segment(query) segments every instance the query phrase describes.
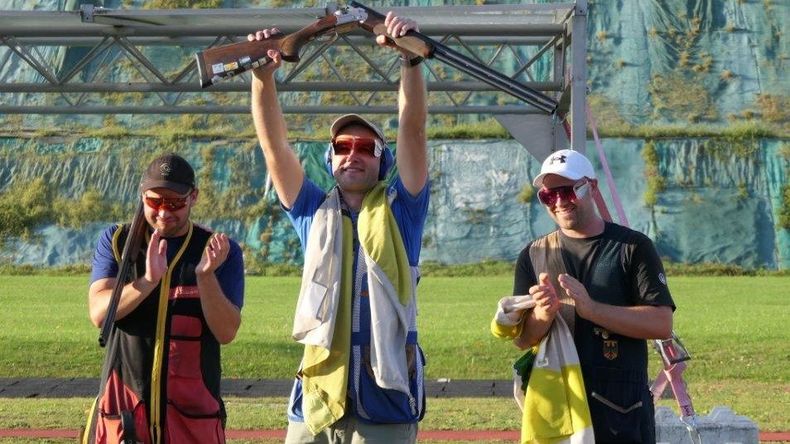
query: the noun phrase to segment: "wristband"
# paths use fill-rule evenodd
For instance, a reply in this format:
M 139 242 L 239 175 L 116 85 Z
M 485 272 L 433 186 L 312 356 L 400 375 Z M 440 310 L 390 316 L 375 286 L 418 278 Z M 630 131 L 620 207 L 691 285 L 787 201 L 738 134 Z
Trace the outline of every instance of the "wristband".
M 423 57 L 419 56 L 414 57 L 412 58 L 408 58 L 404 55 L 400 55 L 401 64 L 402 66 L 407 68 L 414 67 L 420 64 L 424 59 Z

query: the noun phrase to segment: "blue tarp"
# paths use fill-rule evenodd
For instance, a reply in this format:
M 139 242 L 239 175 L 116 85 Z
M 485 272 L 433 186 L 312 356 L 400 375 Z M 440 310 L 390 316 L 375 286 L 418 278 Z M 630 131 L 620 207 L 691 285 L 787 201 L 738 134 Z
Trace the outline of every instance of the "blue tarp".
M 708 139 L 671 139 L 654 142 L 666 186 L 653 209 L 645 206 L 645 162 L 642 157 L 644 139 L 606 139 L 604 149 L 631 226 L 648 234 L 656 243 L 662 256 L 677 262 L 720 262 L 752 267 L 787 268 L 790 264 L 790 231 L 776 226 L 781 204 L 781 188 L 787 181 L 787 159 L 781 154 L 782 140 L 757 140 L 753 154 L 747 156 L 711 148 Z M 538 171 L 540 164 L 515 141 L 437 141 L 429 142 L 432 189 L 430 209 L 424 237 L 422 259 L 447 263 L 467 263 L 490 259 L 513 260 L 528 241 L 552 229 L 553 223 L 535 199 L 522 204 L 517 197 Z M 44 177 L 65 196 L 77 197 L 89 189 L 96 189 L 109 200 L 132 202 L 144 163 L 154 155 L 149 138 L 129 138 L 118 142 L 93 139 L 31 140 L 0 138 L 0 182 L 6 187 Z M 301 262 L 296 235 L 279 208 L 272 190 L 266 191 L 266 171 L 260 150 L 236 141 L 224 143 L 196 139 L 181 151 L 196 167 L 200 192 L 220 195 L 231 186 L 250 190 L 238 195 L 241 202 L 224 202 L 228 205 L 249 206 L 265 201 L 260 214 L 248 220 L 224 220 L 220 209 L 205 209 L 201 222 L 227 232 L 251 248 L 265 252 L 264 258 L 273 262 Z M 59 265 L 89 261 L 96 237 L 105 224 L 90 223 L 78 229 L 53 226 L 39 227 L 36 241 L 16 243 L 2 253 L 5 258 L 20 263 Z M 324 143 L 303 142 L 295 144 L 309 176 L 325 188 L 331 183 L 323 164 Z M 596 167 L 610 210 L 615 213 L 609 191 L 591 141 L 588 153 Z M 209 149 L 214 158 L 210 172 L 204 170 L 204 157 Z

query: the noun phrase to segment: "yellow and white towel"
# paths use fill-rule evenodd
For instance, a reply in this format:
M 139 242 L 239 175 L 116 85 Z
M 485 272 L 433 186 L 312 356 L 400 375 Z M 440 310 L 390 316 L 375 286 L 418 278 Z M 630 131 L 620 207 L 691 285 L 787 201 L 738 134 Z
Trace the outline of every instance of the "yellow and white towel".
M 314 216 L 307 243 L 301 289 L 294 319 L 293 337 L 305 346 L 301 367 L 303 392 L 302 407 L 307 428 L 315 435 L 341 418 L 345 412 L 350 352 L 353 246 L 353 230 L 350 218 L 342 216 L 338 188 L 333 188 Z M 405 346 L 409 325 L 408 309 L 413 309 L 416 280 L 411 270 L 398 227 L 387 201 L 385 184 L 381 182 L 364 197 L 359 217 L 358 233 L 367 269 L 371 316 L 371 364 L 377 384 L 381 387 L 401 391 L 409 395 L 408 370 Z
M 595 440 L 579 359 L 569 328 L 561 316 L 557 315 L 547 335 L 540 344 L 529 379 L 524 400 L 521 437 L 521 443 L 548 444 L 594 444 Z
M 296 310 L 292 335 L 299 342 L 305 345 L 301 368 L 303 393 L 302 406 L 306 427 L 315 435 L 341 418 L 345 413 L 350 350 L 351 324 L 351 310 L 352 260 L 342 260 L 352 256 L 353 230 L 350 219 L 341 216 L 339 194 L 335 187 L 330 193 L 314 216 L 307 244 L 301 288 Z
M 571 333 L 566 323 L 561 316 L 556 316 L 548 332 L 539 345 L 527 384 L 526 393 L 521 392 L 521 379 L 517 374 L 514 383 L 514 393 L 518 405 L 522 410 L 521 444 L 594 444 L 595 440 L 579 359 Z M 499 301 L 497 311 L 491 322 L 490 328 L 493 335 L 503 339 L 514 339 L 520 335 L 523 327 L 523 314 L 534 306 L 530 296 L 513 296 L 503 298 Z
M 370 304 L 371 328 L 370 355 L 371 365 L 377 385 L 382 388 L 399 391 L 410 396 L 406 350 L 406 342 L 409 326 L 409 310 L 415 302 L 416 279 L 409 264 L 407 254 L 396 220 L 387 200 L 387 189 L 383 181 L 368 192 L 363 201 L 358 224 L 358 234 L 367 269 L 367 279 Z

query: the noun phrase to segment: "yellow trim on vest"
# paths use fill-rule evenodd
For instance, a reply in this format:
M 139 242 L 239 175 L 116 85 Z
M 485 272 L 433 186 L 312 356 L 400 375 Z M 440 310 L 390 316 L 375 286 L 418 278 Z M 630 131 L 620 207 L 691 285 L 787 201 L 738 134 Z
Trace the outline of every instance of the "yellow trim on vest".
M 122 231 L 122 225 L 118 223 L 118 228 L 113 234 L 113 238 L 111 244 L 112 249 L 114 257 L 117 263 L 120 264 L 122 258 L 121 257 L 122 252 L 118 248 L 120 235 Z M 150 242 L 150 233 L 146 230 L 144 233 L 144 235 L 146 242 Z M 130 231 L 129 235 L 132 233 Z
M 121 263 L 121 251 L 118 250 L 118 243 L 122 229 L 122 225 L 119 224 L 118 227 L 113 234 L 113 238 L 111 244 L 114 257 L 117 263 Z
M 85 430 L 82 431 L 81 442 L 84 444 L 89 444 L 90 441 L 89 438 L 91 430 L 91 426 L 95 421 L 97 428 L 99 417 L 94 418 L 96 407 L 99 402 L 99 397 L 94 399 L 94 400 L 89 411 L 88 420 Z
M 190 242 L 193 232 L 193 225 L 190 221 L 189 229 L 184 242 L 172 261 L 168 266 L 168 268 L 160 283 L 159 305 L 158 309 L 157 324 L 154 348 L 154 356 L 152 368 L 150 406 L 149 414 L 150 418 L 150 427 L 152 439 L 155 444 L 161 442 L 161 428 L 159 423 L 159 419 L 161 415 L 161 377 L 164 348 L 164 340 L 167 315 L 167 304 L 169 299 L 169 295 L 171 276 L 174 269 Z

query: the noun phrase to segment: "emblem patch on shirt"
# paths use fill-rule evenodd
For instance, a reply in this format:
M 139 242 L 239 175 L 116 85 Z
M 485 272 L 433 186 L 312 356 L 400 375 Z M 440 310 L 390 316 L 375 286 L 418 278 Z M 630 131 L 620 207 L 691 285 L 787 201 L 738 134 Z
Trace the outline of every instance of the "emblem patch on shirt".
M 595 335 L 600 335 L 604 340 L 609 338 L 609 333 L 606 329 L 598 327 L 593 327 L 593 331 Z
M 667 281 L 665 276 L 664 273 L 659 273 L 658 278 L 661 283 L 665 285 L 667 285 Z
M 613 360 L 617 358 L 619 354 L 618 345 L 618 340 L 603 340 L 603 354 L 605 358 L 609 360 Z

